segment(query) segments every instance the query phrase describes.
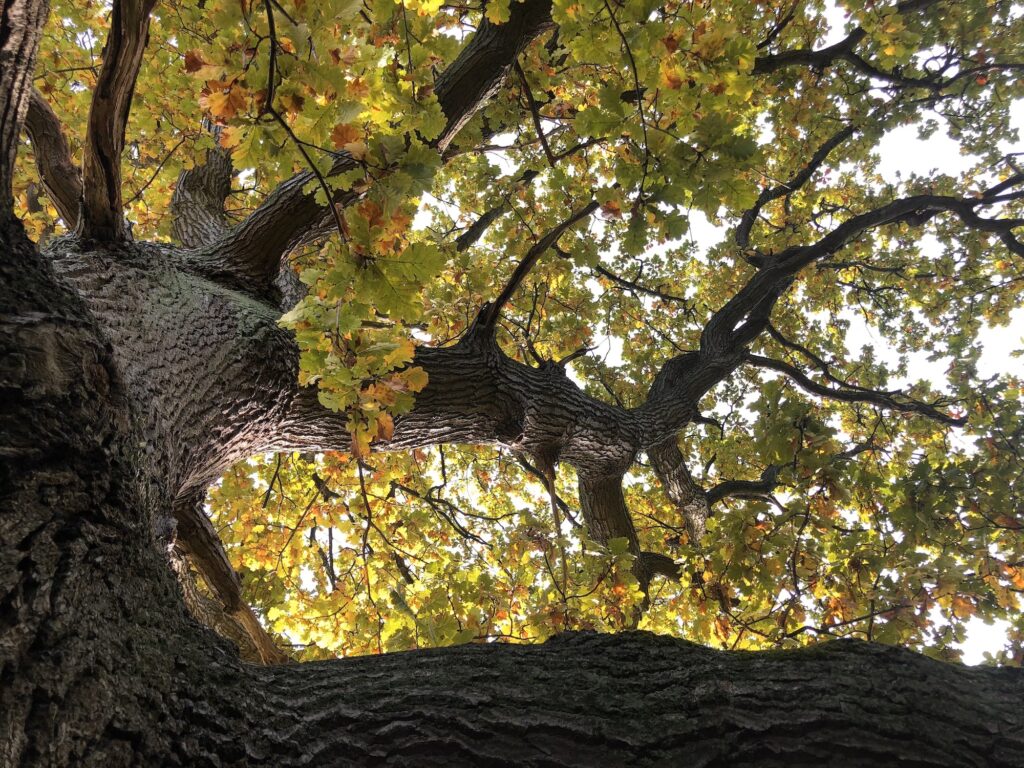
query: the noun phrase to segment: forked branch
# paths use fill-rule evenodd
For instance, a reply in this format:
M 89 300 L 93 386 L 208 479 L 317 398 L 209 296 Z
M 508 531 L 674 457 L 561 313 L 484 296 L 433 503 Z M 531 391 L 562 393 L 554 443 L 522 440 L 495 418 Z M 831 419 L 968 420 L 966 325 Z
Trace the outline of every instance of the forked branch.
M 526 0 L 511 4 L 510 19 L 502 24 L 493 24 L 485 18 L 458 56 L 435 83 L 435 92 L 446 119 L 446 126 L 431 145 L 443 153 L 461 129 L 487 102 L 503 84 L 516 59 L 526 46 L 551 26 L 551 0 Z M 221 241 L 195 254 L 194 258 L 210 270 L 243 276 L 245 281 L 268 285 L 277 273 L 282 258 L 310 232 L 318 229 L 325 216 L 331 216 L 331 208 L 317 202 L 309 184 L 316 178 L 308 171 L 293 177 L 274 190 L 256 210 Z M 362 194 L 347 190 L 334 190 L 330 205 L 343 208 L 359 199 Z M 328 174 L 328 178 L 356 167 L 356 161 L 342 152 Z

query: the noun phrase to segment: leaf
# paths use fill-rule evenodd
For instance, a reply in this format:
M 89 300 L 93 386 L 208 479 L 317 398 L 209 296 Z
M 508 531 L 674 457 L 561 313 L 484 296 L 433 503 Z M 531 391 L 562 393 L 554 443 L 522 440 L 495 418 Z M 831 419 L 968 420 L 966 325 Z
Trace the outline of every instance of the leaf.
M 506 22 L 511 18 L 510 11 L 510 4 L 511 0 L 487 0 L 485 7 L 485 16 L 492 24 L 502 24 Z

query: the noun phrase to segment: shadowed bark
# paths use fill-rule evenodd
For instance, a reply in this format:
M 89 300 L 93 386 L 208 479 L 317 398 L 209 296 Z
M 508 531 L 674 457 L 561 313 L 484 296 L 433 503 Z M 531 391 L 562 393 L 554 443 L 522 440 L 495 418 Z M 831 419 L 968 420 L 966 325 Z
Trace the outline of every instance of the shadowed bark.
M 81 171 L 71 160 L 71 152 L 60 121 L 38 89 L 32 89 L 25 122 L 25 129 L 33 145 L 33 152 L 40 178 L 47 193 L 54 204 L 67 229 L 74 230 L 77 225 L 82 194 Z

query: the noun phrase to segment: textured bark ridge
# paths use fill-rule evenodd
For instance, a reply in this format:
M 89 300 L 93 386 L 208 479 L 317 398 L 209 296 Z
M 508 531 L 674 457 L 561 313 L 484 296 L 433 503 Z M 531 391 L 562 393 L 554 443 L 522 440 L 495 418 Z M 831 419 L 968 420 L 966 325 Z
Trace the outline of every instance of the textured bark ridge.
M 902 650 L 842 641 L 806 650 L 766 653 L 721 652 L 644 632 L 615 635 L 566 634 L 540 646 L 467 646 L 267 671 L 262 679 L 282 697 L 298 703 L 301 714 L 292 738 L 307 745 L 314 764 L 462 765 L 471 766 L 890 766 L 1020 766 L 1024 760 L 1024 736 L 1019 703 L 1024 691 L 1021 676 L 1010 670 L 970 670 L 935 662 Z M 328 692 L 343 688 L 344 698 Z

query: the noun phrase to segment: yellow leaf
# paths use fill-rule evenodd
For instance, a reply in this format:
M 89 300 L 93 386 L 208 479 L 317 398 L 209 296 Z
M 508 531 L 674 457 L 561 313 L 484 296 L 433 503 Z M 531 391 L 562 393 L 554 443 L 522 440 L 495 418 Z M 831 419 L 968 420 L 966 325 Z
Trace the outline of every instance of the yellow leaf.
M 412 367 L 404 372 L 404 378 L 409 389 L 413 392 L 418 392 L 424 389 L 428 382 L 428 374 L 422 367 Z
M 386 413 L 382 413 L 377 416 L 378 433 L 378 437 L 383 440 L 389 440 L 392 438 L 394 431 L 394 423 L 390 414 Z
M 488 0 L 485 11 L 485 15 L 490 22 L 494 24 L 500 24 L 504 23 L 510 19 L 510 0 Z

